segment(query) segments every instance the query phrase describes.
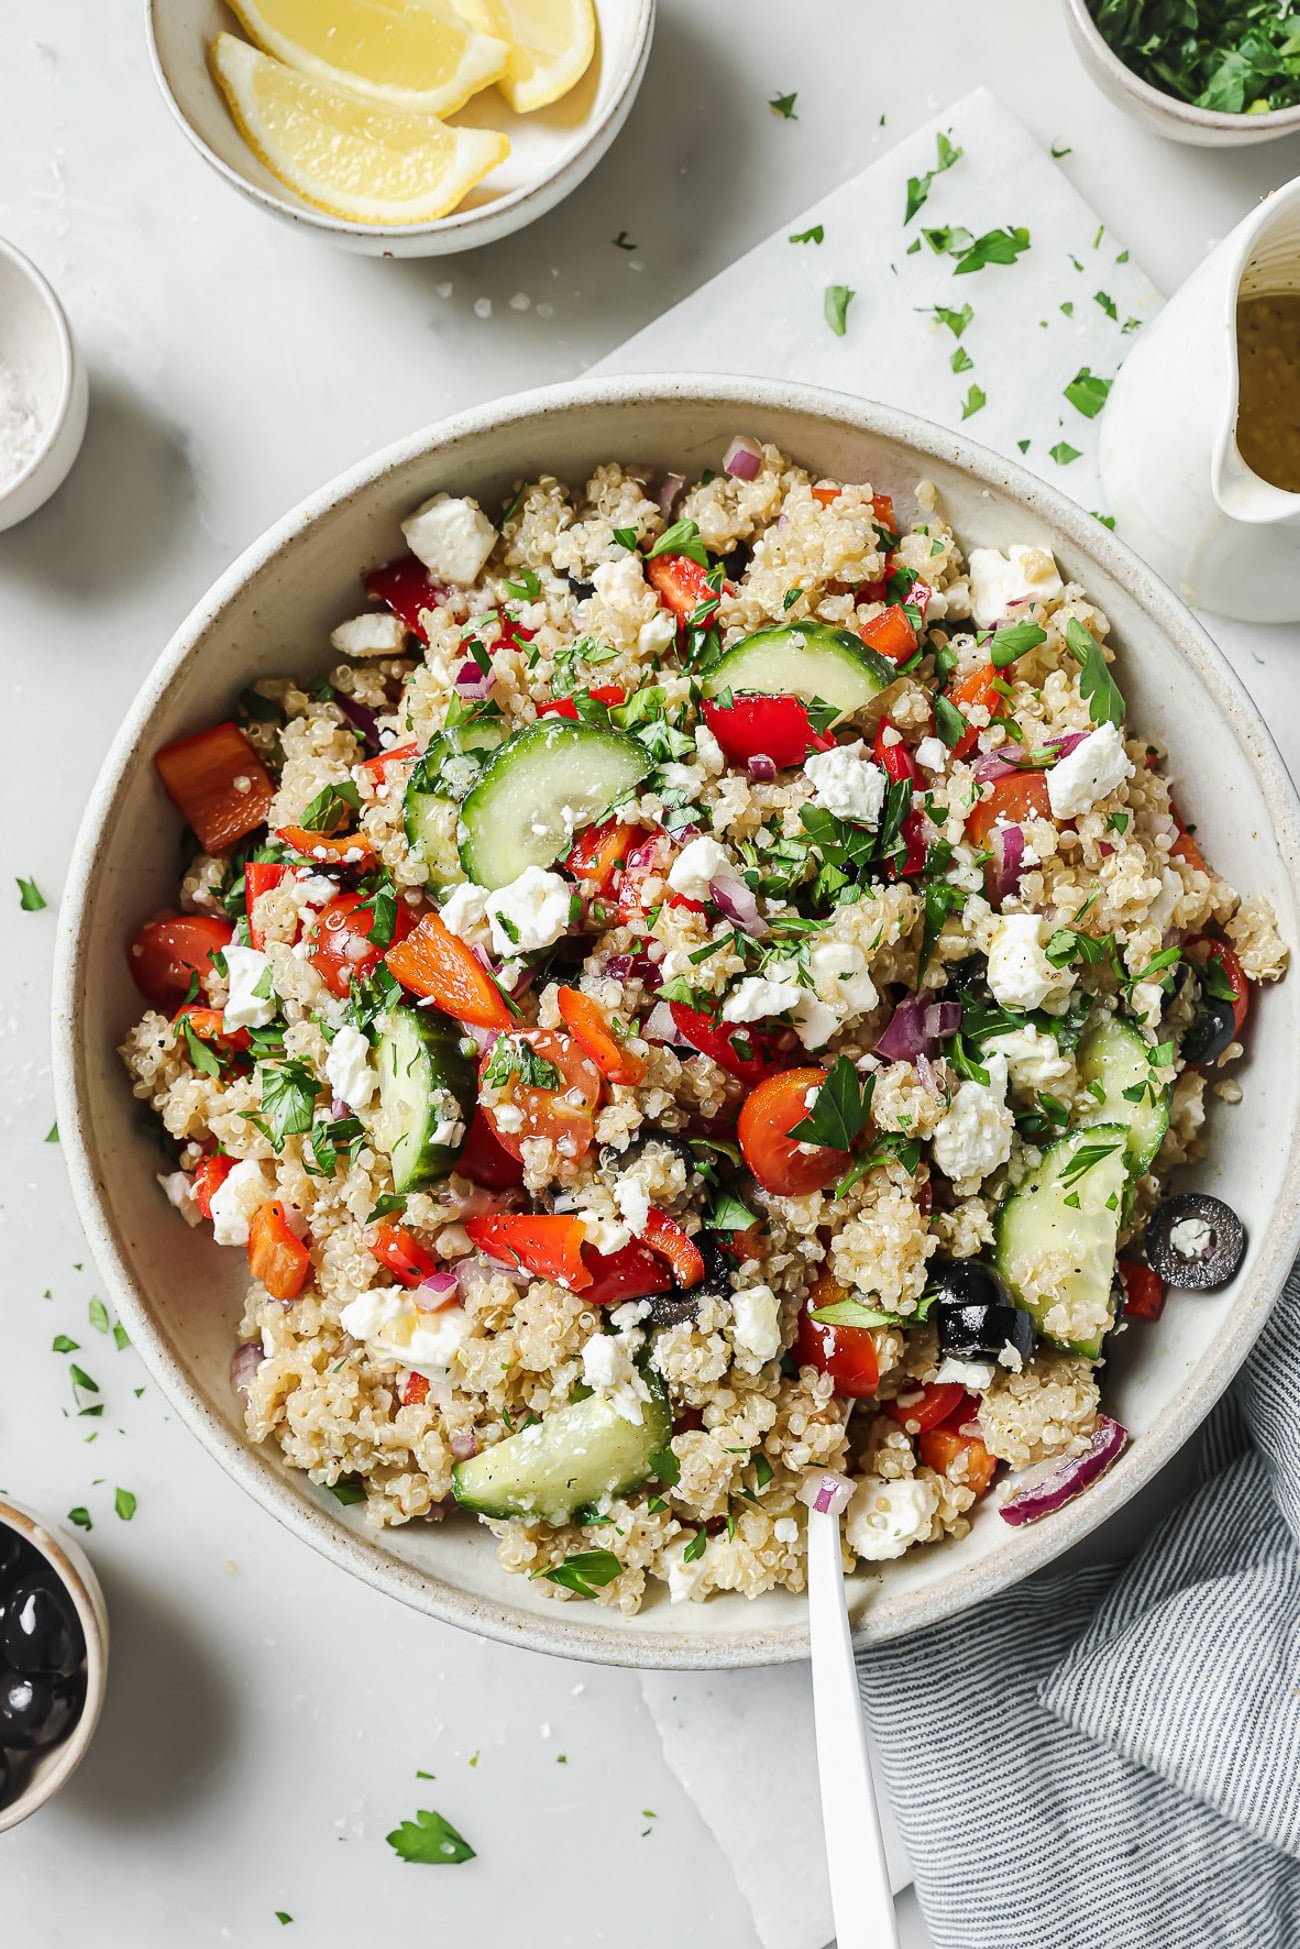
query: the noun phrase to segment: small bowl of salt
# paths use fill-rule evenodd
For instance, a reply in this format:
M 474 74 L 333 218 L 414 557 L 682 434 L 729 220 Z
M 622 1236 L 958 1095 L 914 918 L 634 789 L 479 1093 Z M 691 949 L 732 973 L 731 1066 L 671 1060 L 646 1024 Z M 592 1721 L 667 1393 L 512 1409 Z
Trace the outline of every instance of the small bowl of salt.
M 22 252 L 0 238 L 0 531 L 12 527 L 44 504 L 65 479 L 80 449 L 87 419 L 87 381 L 63 308 L 47 280 Z

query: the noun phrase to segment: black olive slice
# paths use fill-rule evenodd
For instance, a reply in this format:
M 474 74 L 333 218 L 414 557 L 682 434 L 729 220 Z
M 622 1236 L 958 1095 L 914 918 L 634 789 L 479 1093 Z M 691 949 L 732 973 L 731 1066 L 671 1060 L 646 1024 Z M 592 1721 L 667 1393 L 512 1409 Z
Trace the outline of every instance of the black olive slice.
M 940 1301 L 935 1309 L 940 1356 L 963 1360 L 997 1360 L 1006 1347 L 1013 1347 L 1024 1364 L 1032 1356 L 1035 1338 L 1034 1321 L 1026 1310 L 1015 1306 L 977 1301 Z
M 1244 1257 L 1247 1240 L 1242 1222 L 1226 1203 L 1207 1194 L 1183 1193 L 1164 1200 L 1147 1222 L 1145 1245 L 1147 1261 L 1172 1288 L 1209 1292 L 1225 1285 L 1236 1275 Z
M 1192 1065 L 1203 1066 L 1216 1061 L 1236 1038 L 1235 1008 L 1231 1001 L 1203 994 L 1197 1005 L 1192 1021 L 1183 1037 L 1180 1052 L 1185 1062 Z

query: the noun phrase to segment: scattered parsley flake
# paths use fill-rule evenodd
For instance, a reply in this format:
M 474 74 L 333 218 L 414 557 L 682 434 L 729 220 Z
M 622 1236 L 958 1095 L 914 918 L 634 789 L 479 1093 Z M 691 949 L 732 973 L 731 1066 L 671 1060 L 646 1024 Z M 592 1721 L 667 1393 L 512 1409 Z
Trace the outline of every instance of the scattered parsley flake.
M 788 237 L 788 242 L 792 244 L 804 244 L 808 243 L 819 245 L 823 243 L 825 235 L 824 226 L 819 223 L 800 233 L 791 233 Z
M 274 1914 L 276 1920 L 283 1926 L 290 1925 L 294 1919 L 287 1911 L 275 1911 Z
M 854 1065 L 846 1056 L 839 1055 L 817 1093 L 808 1115 L 790 1129 L 789 1135 L 794 1140 L 842 1150 L 850 1148 L 868 1121 L 874 1078 L 861 1079 Z
M 856 294 L 853 289 L 842 284 L 833 284 L 826 287 L 824 295 L 824 316 L 832 331 L 841 338 L 846 334 L 848 309 Z
M 627 231 L 623 228 L 612 241 L 615 247 L 627 251 L 634 251 L 639 247 L 635 241 L 631 240 Z
M 1080 664 L 1080 691 L 1088 706 L 1092 722 L 1098 726 L 1107 722 L 1122 726 L 1126 716 L 1125 701 L 1111 674 L 1103 654 L 1093 635 L 1078 618 L 1070 617 L 1066 626 L 1067 646 Z
M 924 175 L 908 178 L 904 226 L 908 224 L 925 203 L 935 177 L 952 167 L 963 155 L 962 149 L 953 145 L 946 133 L 938 132 L 936 136 L 937 160 L 935 167 Z
M 17 884 L 20 894 L 20 906 L 23 911 L 32 912 L 41 911 L 47 907 L 47 902 L 34 880 L 17 877 Z
M 58 1144 L 60 1141 L 57 1120 L 51 1127 L 44 1140 L 45 1144 Z
M 1050 148 L 1050 153 L 1053 159 L 1060 160 L 1072 154 L 1072 149 L 1070 146 L 1054 144 Z
M 1098 290 L 1094 295 L 1094 300 L 1113 321 L 1118 321 L 1118 311 L 1114 301 L 1104 290 Z
M 1019 439 L 1016 443 L 1019 450 L 1022 454 L 1027 453 L 1031 444 L 1031 439 Z
M 1050 457 L 1060 465 L 1067 465 L 1080 457 L 1080 451 L 1072 446 L 1067 441 L 1062 440 L 1049 449 Z
M 797 92 L 775 96 L 769 100 L 768 105 L 774 112 L 782 118 L 787 120 L 798 119 L 795 109 L 795 104 L 797 100 Z
M 958 345 L 952 354 L 950 360 L 951 371 L 958 374 L 972 369 L 974 363 L 965 347 Z
M 114 1505 L 116 1513 L 121 1520 L 129 1522 L 134 1516 L 137 1506 L 137 1498 L 135 1494 L 124 1488 L 118 1487 L 115 1491 Z
M 79 1343 L 72 1339 L 66 1334 L 60 1333 L 53 1338 L 52 1345 L 52 1351 L 61 1354 L 65 1354 L 80 1350 Z
M 1029 229 L 1019 226 L 1009 226 L 990 231 L 972 240 L 962 249 L 952 252 L 957 258 L 953 275 L 974 273 L 991 264 L 1012 265 L 1022 253 L 1030 248 L 1031 241 Z
M 1112 382 L 1093 373 L 1089 367 L 1084 366 L 1063 389 L 1064 395 L 1086 418 L 1095 418 L 1105 404 Z
M 405 1821 L 386 1836 L 387 1842 L 404 1862 L 425 1865 L 444 1865 L 457 1864 L 475 1858 L 475 1851 L 441 1814 L 428 1810 L 418 1810 L 414 1821 Z
M 76 1526 L 89 1532 L 93 1527 L 92 1519 L 87 1509 L 83 1506 L 78 1506 L 68 1511 L 68 1520 Z
M 623 1567 L 616 1555 L 610 1550 L 593 1550 L 572 1554 L 559 1564 L 531 1573 L 533 1580 L 539 1577 L 568 1589 L 581 1598 L 593 1598 L 597 1589 L 611 1583 L 622 1571 Z
M 965 420 L 980 410 L 987 402 L 987 396 L 981 387 L 976 383 L 972 383 L 962 406 L 961 418 Z

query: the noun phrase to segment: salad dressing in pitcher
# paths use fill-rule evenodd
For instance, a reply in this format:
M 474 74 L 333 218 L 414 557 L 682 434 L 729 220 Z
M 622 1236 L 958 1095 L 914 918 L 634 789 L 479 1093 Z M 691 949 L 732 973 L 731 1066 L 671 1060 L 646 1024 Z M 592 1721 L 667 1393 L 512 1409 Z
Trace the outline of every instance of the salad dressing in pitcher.
M 1236 309 L 1239 388 L 1236 430 L 1237 447 L 1247 466 L 1261 478 L 1286 491 L 1300 491 L 1300 290 L 1240 296 Z

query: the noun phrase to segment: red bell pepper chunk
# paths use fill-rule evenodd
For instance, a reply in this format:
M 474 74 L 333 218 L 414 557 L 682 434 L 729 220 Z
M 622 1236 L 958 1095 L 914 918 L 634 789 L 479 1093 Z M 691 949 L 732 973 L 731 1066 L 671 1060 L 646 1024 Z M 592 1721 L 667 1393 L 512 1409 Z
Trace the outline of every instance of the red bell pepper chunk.
M 976 1412 L 977 1402 L 959 1383 L 932 1383 L 919 1390 L 907 1390 L 901 1400 L 896 1398 L 886 1404 L 887 1411 L 910 1434 L 921 1434 L 951 1421 L 959 1422 L 967 1419 Z
M 1126 1317 L 1155 1320 L 1161 1316 L 1166 1298 L 1164 1282 L 1154 1268 L 1142 1262 L 1121 1257 L 1117 1262 L 1117 1269 L 1123 1290 L 1124 1300 L 1123 1312 Z
M 260 951 L 265 947 L 265 932 L 254 919 L 254 909 L 256 901 L 281 883 L 290 869 L 284 863 L 269 861 L 249 861 L 245 867 L 245 898 L 250 945 Z
M 992 662 L 978 667 L 959 682 L 951 693 L 953 703 L 966 716 L 972 708 L 982 707 L 994 716 L 1001 697 L 995 685 L 1002 679 L 999 671 Z M 980 730 L 974 726 L 968 726 L 952 750 L 953 759 L 964 759 L 975 748 Z
M 912 755 L 887 718 L 881 720 L 873 748 L 873 756 L 884 771 L 891 784 L 906 782 L 915 787 L 919 776 Z M 909 876 L 920 872 L 924 867 L 926 850 L 921 813 L 912 807 L 902 820 L 901 831 L 906 849 L 901 865 L 896 857 L 887 862 L 887 876 L 892 879 Z
M 232 1157 L 221 1154 L 212 1154 L 201 1159 L 194 1173 L 193 1186 L 193 1197 L 203 1217 L 211 1221 L 211 1206 L 212 1198 L 235 1166 L 236 1160 Z
M 483 1215 L 466 1218 L 464 1227 L 476 1247 L 502 1263 L 523 1268 L 577 1292 L 593 1284 L 593 1275 L 581 1255 L 586 1230 L 581 1218 L 556 1215 Z
M 489 1029 L 509 1030 L 512 1020 L 501 993 L 466 944 L 450 932 L 436 911 L 426 914 L 408 937 L 392 945 L 385 957 L 386 966 L 403 986 L 422 996 L 428 996 L 457 1021 Z
M 154 762 L 164 788 L 198 838 L 205 851 L 212 854 L 224 851 L 265 823 L 275 794 L 275 784 L 244 732 L 229 721 L 171 743 L 155 754 Z
M 704 1278 L 705 1268 L 703 1257 L 693 1240 L 665 1212 L 652 1207 L 639 1235 L 642 1243 L 669 1263 L 680 1285 L 688 1288 L 697 1284 Z
M 893 662 L 903 663 L 914 654 L 918 644 L 915 628 L 902 606 L 896 603 L 891 605 L 880 614 L 861 625 L 858 633 L 866 644 Z
M 638 1240 L 634 1240 L 613 1254 L 599 1254 L 590 1246 L 583 1247 L 583 1259 L 592 1274 L 591 1284 L 584 1289 L 584 1302 L 594 1306 L 610 1306 L 668 1291 L 674 1282 L 665 1261 Z
M 223 1011 L 212 1006 L 182 1007 L 174 1017 L 174 1024 L 180 1030 L 186 1023 L 194 1036 L 206 1043 L 219 1043 L 229 1050 L 245 1052 L 252 1046 L 248 1031 L 242 1028 L 228 1033 L 225 1029 Z
M 705 720 L 730 764 L 745 765 L 751 757 L 766 755 L 780 768 L 802 765 L 809 751 L 825 751 L 835 741 L 815 730 L 804 703 L 794 696 L 747 695 L 736 698 L 729 706 L 705 700 L 702 707 Z
M 424 564 L 414 554 L 407 554 L 369 572 L 362 578 L 365 591 L 371 598 L 384 604 L 402 621 L 406 628 L 426 643 L 429 639 L 419 617 L 422 610 L 441 606 L 446 601 L 447 591 L 433 580 Z
M 749 1025 L 737 1027 L 716 1021 L 705 1013 L 678 1002 L 671 1002 L 670 1007 L 676 1028 L 696 1050 L 708 1056 L 729 1073 L 752 1086 L 762 1080 L 772 1069 L 768 1042 Z M 754 1053 L 746 1057 L 736 1049 L 733 1038 L 741 1038 Z
M 426 1376 L 412 1370 L 407 1375 L 402 1387 L 401 1406 L 423 1405 L 426 1401 L 429 1390 L 429 1382 Z
M 638 836 L 638 829 L 613 819 L 586 828 L 579 835 L 564 863 L 566 870 L 576 879 L 591 882 L 600 894 L 608 891 L 617 868 L 623 862 Z
M 586 695 L 607 708 L 613 708 L 626 702 L 626 693 L 623 687 L 618 685 L 600 685 L 589 688 Z M 574 697 L 549 700 L 538 707 L 538 715 L 555 714 L 574 721 L 579 719 L 579 710 Z
M 608 1081 L 616 1084 L 637 1085 L 644 1079 L 646 1068 L 644 1059 L 633 1052 L 614 1035 L 604 1010 L 594 998 L 570 987 L 560 986 L 556 994 L 561 1021 Z
M 362 761 L 359 768 L 365 771 L 376 784 L 385 782 L 388 766 L 408 762 L 420 756 L 420 747 L 417 741 L 411 741 L 382 750 L 373 756 Z
M 436 1261 L 408 1228 L 389 1222 L 379 1224 L 367 1247 L 371 1255 L 392 1274 L 397 1281 L 404 1286 L 415 1287 L 437 1270 Z
M 454 1165 L 455 1173 L 488 1190 L 505 1191 L 522 1186 L 524 1179 L 523 1162 L 505 1150 L 498 1141 L 487 1118 L 481 1108 L 476 1108 L 470 1122 L 465 1143 Z
M 662 605 L 676 616 L 680 625 L 685 625 L 702 605 L 717 606 L 718 592 L 708 586 L 706 569 L 689 557 L 677 554 L 665 554 L 647 560 L 644 567 L 647 578 L 658 594 Z
M 284 1302 L 299 1296 L 311 1266 L 310 1251 L 288 1225 L 282 1203 L 277 1200 L 264 1204 L 254 1213 L 249 1225 L 248 1260 L 252 1276 L 263 1284 L 271 1298 Z
M 941 1426 L 922 1432 L 917 1445 L 919 1458 L 924 1465 L 971 1489 L 978 1500 L 991 1487 L 999 1462 L 976 1436 L 963 1435 L 955 1428 Z M 954 1476 L 951 1469 L 959 1458 L 964 1458 L 964 1468 Z

